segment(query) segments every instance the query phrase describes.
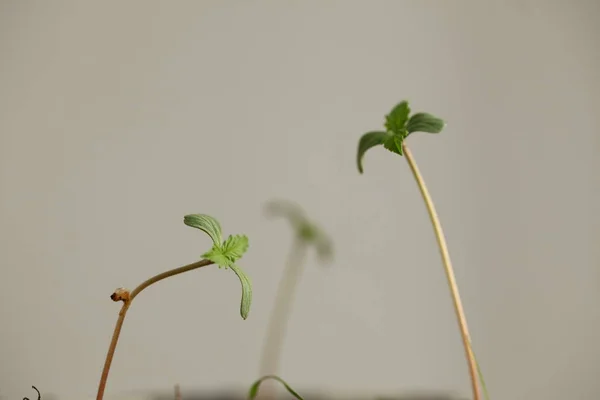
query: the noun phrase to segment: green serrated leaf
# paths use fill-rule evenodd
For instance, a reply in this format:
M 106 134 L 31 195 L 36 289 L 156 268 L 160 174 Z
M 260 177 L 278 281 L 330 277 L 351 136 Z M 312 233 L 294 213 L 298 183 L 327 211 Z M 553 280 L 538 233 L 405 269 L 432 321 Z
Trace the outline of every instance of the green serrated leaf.
M 249 399 L 251 400 L 255 399 L 258 393 L 259 387 L 263 381 L 268 379 L 272 379 L 277 381 L 283 385 L 289 393 L 299 400 L 303 400 L 303 398 L 287 384 L 284 380 L 277 376 L 273 375 L 269 375 L 261 378 L 256 381 L 251 387 L 249 391 Z
M 402 143 L 404 139 L 403 135 L 399 134 L 394 134 L 387 137 L 383 144 L 383 145 L 386 149 L 394 153 L 401 155 L 403 155 L 402 147 Z
M 249 245 L 247 236 L 243 235 L 230 235 L 221 246 L 214 246 L 207 252 L 202 255 L 202 257 L 211 260 L 220 267 L 229 267 L 241 258 L 243 254 L 247 251 Z
M 232 264 L 239 260 L 247 250 L 249 246 L 248 238 L 244 235 L 230 235 L 224 243 L 223 242 L 222 249 L 223 253 Z
M 383 144 L 386 140 L 391 134 L 387 132 L 379 131 L 371 131 L 363 134 L 359 141 L 357 155 L 357 164 L 359 172 L 362 174 L 363 172 L 362 160 L 366 151 L 375 146 Z
M 250 278 L 246 274 L 243 270 L 234 264 L 229 267 L 235 272 L 239 279 L 242 287 L 242 293 L 240 311 L 241 316 L 245 320 L 248 316 L 252 300 L 252 286 Z
M 199 229 L 203 231 L 210 236 L 213 242 L 214 246 L 221 247 L 222 238 L 221 227 L 218 221 L 214 218 L 208 215 L 202 214 L 192 214 L 184 216 L 184 223 L 189 226 Z
M 426 113 L 417 113 L 412 116 L 409 120 L 407 124 L 407 129 L 408 133 L 416 132 L 437 133 L 441 132 L 445 126 L 445 122 L 441 119 L 430 114 Z
M 410 113 L 410 109 L 409 105 L 407 101 L 402 101 L 396 105 L 386 117 L 385 127 L 389 131 L 397 134 L 401 134 L 405 130 L 405 126 L 408 119 Z

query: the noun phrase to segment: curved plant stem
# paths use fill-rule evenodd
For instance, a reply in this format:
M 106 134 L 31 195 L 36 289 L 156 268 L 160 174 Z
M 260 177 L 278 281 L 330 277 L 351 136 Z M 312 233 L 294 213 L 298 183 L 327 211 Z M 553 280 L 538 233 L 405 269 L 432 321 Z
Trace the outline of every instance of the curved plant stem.
M 260 376 L 277 374 L 283 346 L 283 340 L 285 336 L 289 315 L 299 280 L 306 252 L 306 243 L 297 235 L 292 245 L 291 251 L 283 274 L 279 284 L 273 309 L 270 316 L 266 339 L 263 346 L 263 350 L 260 363 Z M 266 392 L 267 396 L 271 396 L 272 392 Z
M 212 264 L 214 262 L 207 260 L 200 260 L 200 261 L 159 274 L 145 281 L 137 287 L 130 293 L 124 291 L 122 298 L 117 299 L 111 296 L 115 301 L 122 300 L 123 302 L 109 347 L 101 377 L 96 399 L 102 400 L 104 393 L 109 372 L 123 323 L 127 312 L 133 300 L 142 290 L 155 283 L 166 278 Z
M 443 262 L 450 290 L 453 300 L 455 311 L 461 334 L 464 348 L 468 364 L 474 400 L 480 400 L 478 384 L 478 370 L 476 361 L 470 345 L 471 342 L 466 319 L 465 314 L 463 309 L 446 242 L 439 218 L 428 190 L 410 150 L 403 141 L 402 147 L 404 155 L 408 163 L 419 188 L 426 205 L 436 236 Z

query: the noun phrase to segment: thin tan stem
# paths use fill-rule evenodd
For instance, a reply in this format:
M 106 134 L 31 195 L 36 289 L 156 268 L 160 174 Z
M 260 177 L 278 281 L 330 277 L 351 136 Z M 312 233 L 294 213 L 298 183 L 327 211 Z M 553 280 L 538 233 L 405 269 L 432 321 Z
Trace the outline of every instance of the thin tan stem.
M 179 384 L 176 384 L 174 390 L 175 391 L 174 396 L 175 400 L 182 400 L 180 388 Z
M 410 150 L 405 143 L 402 144 L 403 152 L 419 188 L 426 205 L 433 227 L 443 262 L 460 330 L 466 357 L 468 364 L 474 400 L 480 400 L 477 366 L 471 347 L 467 323 L 453 269 L 449 253 L 444 235 L 439 218 L 428 190 Z
M 201 260 L 194 263 L 167 271 L 163 273 L 157 275 L 147 280 L 142 283 L 131 292 L 130 302 L 142 291 L 149 286 L 161 280 L 183 273 L 200 268 L 206 266 L 214 264 L 212 261 L 206 260 Z
M 106 383 L 108 375 L 121 330 L 129 304 L 128 302 L 125 302 L 122 307 L 117 321 L 109 347 L 109 350 L 107 355 L 102 373 L 97 395 L 97 400 L 103 399 Z
M 130 293 L 123 289 L 119 289 L 110 297 L 115 301 L 123 301 L 123 305 L 119 313 L 119 316 L 113 334 L 109 347 L 101 377 L 96 399 L 102 400 L 104 395 L 107 379 L 114 355 L 121 330 L 126 314 L 133 300 L 142 290 L 155 283 L 166 278 L 202 267 L 213 264 L 213 262 L 208 260 L 200 260 L 200 261 L 159 274 L 145 281 L 137 287 Z
M 291 251 L 283 274 L 280 281 L 273 308 L 270 318 L 260 363 L 260 376 L 277 374 L 281 357 L 282 349 L 290 312 L 302 269 L 304 259 L 306 252 L 306 244 L 300 237 L 296 237 L 292 245 Z M 265 397 L 271 397 L 273 393 L 266 391 Z

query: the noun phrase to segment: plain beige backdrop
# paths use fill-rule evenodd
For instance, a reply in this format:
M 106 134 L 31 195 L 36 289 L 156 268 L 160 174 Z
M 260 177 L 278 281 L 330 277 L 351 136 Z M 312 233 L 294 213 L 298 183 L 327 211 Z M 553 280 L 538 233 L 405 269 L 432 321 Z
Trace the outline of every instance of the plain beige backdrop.
M 185 213 L 208 213 L 220 219 L 225 233 L 247 233 L 251 247 L 240 263 L 253 279 L 255 295 L 248 321 L 239 318 L 239 282 L 232 272 L 213 267 L 159 283 L 138 297 L 126 320 L 107 388 L 109 395 L 142 390 L 168 391 L 178 382 L 184 391 L 231 386 L 246 388 L 258 375 L 258 358 L 270 308 L 291 241 L 291 229 L 282 221 L 269 221 L 263 214 L 264 201 L 279 197 L 296 201 L 335 238 L 336 260 L 329 268 L 320 268 L 311 255 L 301 282 L 280 371 L 296 388 L 316 388 L 335 393 L 387 394 L 424 389 L 469 395 L 468 373 L 440 259 L 424 206 L 404 159 L 377 147 L 365 156 L 365 175 L 359 175 L 355 163 L 357 141 L 363 132 L 382 127 L 384 114 L 399 100 L 408 99 L 415 111 L 427 111 L 443 117 L 449 125 L 441 135 L 415 134 L 408 141 L 427 181 L 444 224 L 476 350 L 494 400 L 592 400 L 600 398 L 600 280 L 599 219 L 600 1 L 34 1 L 2 0 L 0 8 L 0 396 L 5 400 L 36 397 L 31 385 L 62 400 L 93 398 L 119 307 L 108 298 L 117 286 L 133 287 L 152 274 L 194 261 L 211 245 L 207 236 L 182 224 Z

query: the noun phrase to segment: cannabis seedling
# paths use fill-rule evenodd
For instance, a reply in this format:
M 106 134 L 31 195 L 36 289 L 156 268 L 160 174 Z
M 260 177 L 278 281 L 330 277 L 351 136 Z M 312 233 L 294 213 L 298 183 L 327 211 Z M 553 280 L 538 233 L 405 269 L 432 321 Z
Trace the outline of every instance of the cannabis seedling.
M 333 245 L 329 237 L 314 223 L 307 218 L 303 210 L 297 204 L 287 201 L 277 200 L 268 203 L 266 207 L 267 214 L 272 217 L 282 217 L 287 219 L 295 233 L 290 253 L 277 292 L 269 322 L 260 363 L 260 376 L 267 377 L 283 382 L 280 378 L 274 376 L 278 371 L 285 334 L 293 301 L 309 246 L 314 246 L 318 257 L 323 262 L 330 261 L 333 254 Z
M 407 101 L 402 101 L 395 106 L 385 118 L 385 131 L 371 131 L 362 135 L 359 141 L 357 155 L 357 165 L 359 172 L 363 173 L 362 161 L 366 151 L 373 147 L 381 145 L 389 151 L 405 157 L 418 186 L 424 201 L 432 223 L 444 266 L 462 338 L 464 348 L 468 364 L 474 400 L 479 400 L 478 375 L 482 380 L 485 393 L 487 398 L 487 392 L 471 347 L 471 341 L 466 320 L 443 231 L 433 202 L 413 156 L 406 143 L 406 139 L 412 132 L 440 133 L 446 125 L 443 120 L 430 114 L 421 112 L 410 115 L 411 110 Z
M 258 394 L 259 388 L 262 383 L 267 380 L 271 379 L 276 381 L 283 385 L 286 390 L 294 397 L 299 400 L 304 400 L 289 384 L 279 377 L 274 375 L 266 375 L 254 382 L 249 391 L 248 396 L 249 400 L 254 400 Z
M 219 268 L 232 269 L 241 281 L 242 292 L 240 312 L 243 319 L 247 319 L 252 299 L 252 292 L 251 281 L 244 271 L 235 264 L 248 249 L 248 238 L 244 235 L 231 235 L 223 242 L 221 228 L 218 221 L 210 216 L 202 214 L 192 214 L 184 216 L 184 223 L 191 227 L 199 229 L 209 235 L 213 243 L 212 248 L 201 256 L 201 260 L 188 265 L 170 270 L 155 276 L 143 282 L 132 291 L 122 288 L 117 289 L 111 296 L 111 300 L 123 302 L 109 347 L 99 385 L 97 396 L 97 400 L 102 400 L 110 368 L 120 333 L 126 314 L 134 299 L 143 290 L 153 284 L 166 278 L 213 264 L 217 264 Z

